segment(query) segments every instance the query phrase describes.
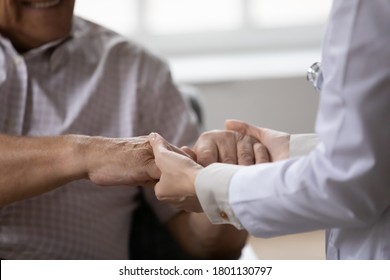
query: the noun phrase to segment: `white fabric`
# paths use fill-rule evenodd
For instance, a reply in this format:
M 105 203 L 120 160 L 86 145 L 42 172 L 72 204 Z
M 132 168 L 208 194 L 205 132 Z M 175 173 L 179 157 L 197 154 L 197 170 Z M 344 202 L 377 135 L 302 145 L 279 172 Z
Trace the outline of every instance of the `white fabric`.
M 242 168 L 230 179 L 229 200 L 235 214 L 245 228 L 253 235 L 267 237 L 320 229 L 331 229 L 327 235 L 327 259 L 390 259 L 390 129 L 390 2 L 386 0 L 335 0 L 328 25 L 323 48 L 322 68 L 324 79 L 316 127 L 321 143 L 307 156 L 293 158 L 285 161 Z
M 94 24 L 75 18 L 72 34 L 64 40 L 46 45 L 22 55 L 18 54 L 7 39 L 0 36 L 0 134 L 39 136 L 69 134 L 81 134 L 114 137 L 129 137 L 157 132 L 179 146 L 192 144 L 198 133 L 195 123 L 190 119 L 189 110 L 172 82 L 168 67 L 162 61 L 118 35 Z M 86 180 L 79 180 L 46 194 L 12 204 L 0 209 L 0 259 L 128 259 L 128 242 L 132 214 L 137 204 L 134 200 L 138 190 L 129 186 L 109 187 L 99 187 Z M 162 221 L 166 221 L 177 211 L 157 201 L 151 206 Z
M 232 177 L 243 166 L 221 164 L 219 163 L 214 163 L 206 168 L 202 169 L 197 176 L 195 183 L 196 193 L 204 211 L 213 224 L 223 224 L 230 223 L 239 229 L 243 228 L 240 222 L 235 215 L 229 203 L 229 194 L 228 189 L 229 183 Z
M 289 148 L 289 158 L 294 157 L 306 155 L 313 150 L 318 145 L 320 140 L 319 141 L 318 135 L 314 134 L 293 134 L 295 135 L 291 135 L 290 139 Z

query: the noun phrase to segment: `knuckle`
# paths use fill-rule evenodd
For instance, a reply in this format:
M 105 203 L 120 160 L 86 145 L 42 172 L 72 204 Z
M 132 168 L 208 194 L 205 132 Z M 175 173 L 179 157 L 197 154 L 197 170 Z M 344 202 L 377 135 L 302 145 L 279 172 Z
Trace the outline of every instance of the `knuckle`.
M 238 163 L 236 162 L 238 161 L 234 158 L 230 156 L 226 156 L 228 157 L 224 157 L 222 160 L 223 163 L 234 164 Z
M 204 132 L 200 135 L 199 139 L 203 139 L 202 140 L 210 138 L 218 132 L 220 130 L 211 130 L 209 131 Z
M 247 152 L 242 152 L 241 154 L 240 152 L 239 159 L 242 161 L 249 162 L 253 162 L 254 160 L 254 154 Z
M 244 141 L 246 140 L 247 142 L 248 138 L 248 137 L 242 133 L 238 131 L 233 132 L 235 133 L 235 138 L 236 136 L 237 141 Z
M 197 152 L 197 155 L 199 159 L 212 159 L 216 157 L 216 153 L 212 150 L 202 150 Z
M 202 165 L 204 166 L 214 162 L 218 161 L 218 156 L 210 153 L 203 153 L 201 154 L 197 154 L 197 162 Z
M 209 145 L 216 142 L 226 141 L 227 137 L 229 139 L 234 139 L 234 132 L 230 131 L 222 130 L 212 130 L 202 133 L 201 135 L 198 139 L 196 146 L 200 145 L 209 144 Z
M 251 144 L 249 145 L 254 145 L 255 143 L 259 143 L 258 140 L 257 140 L 254 138 L 248 135 L 246 135 L 239 133 L 240 137 L 240 141 L 246 143 Z
M 265 146 L 259 143 L 256 143 L 254 146 L 255 151 L 262 153 L 267 153 L 267 150 Z

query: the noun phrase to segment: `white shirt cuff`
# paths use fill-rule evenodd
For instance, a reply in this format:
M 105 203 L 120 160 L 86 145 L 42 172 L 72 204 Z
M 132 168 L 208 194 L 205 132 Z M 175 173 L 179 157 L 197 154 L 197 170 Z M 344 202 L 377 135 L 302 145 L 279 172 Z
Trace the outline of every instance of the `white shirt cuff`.
M 314 150 L 320 141 L 317 135 L 315 134 L 294 134 L 296 135 L 291 135 L 290 139 L 289 158 L 294 157 L 307 155 L 309 153 L 313 150 Z
M 238 229 L 244 229 L 234 213 L 229 202 L 229 189 L 230 181 L 234 174 L 244 166 L 233 165 L 227 164 L 215 163 L 203 169 L 197 175 L 195 182 L 195 187 L 198 198 L 205 213 L 213 224 L 231 224 Z

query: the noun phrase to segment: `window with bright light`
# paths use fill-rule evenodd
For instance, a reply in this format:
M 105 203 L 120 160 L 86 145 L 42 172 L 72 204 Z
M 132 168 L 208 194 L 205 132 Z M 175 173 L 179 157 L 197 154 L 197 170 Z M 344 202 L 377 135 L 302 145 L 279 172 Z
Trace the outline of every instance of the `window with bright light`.
M 75 13 L 85 18 L 103 25 L 159 51 L 172 54 L 176 53 L 238 50 L 274 48 L 303 47 L 313 45 L 319 45 L 319 41 L 322 36 L 323 27 L 329 12 L 332 0 L 322 0 L 318 1 L 308 0 L 92 0 L 76 0 Z
M 76 14 L 86 19 L 93 21 L 116 31 L 126 36 L 130 35 L 135 33 L 139 14 L 137 13 L 138 1 L 132 0 L 76 0 L 75 9 Z
M 323 23 L 326 19 L 330 9 L 331 1 L 325 0 L 316 1 L 310 0 L 250 0 L 249 10 L 251 19 L 258 28 L 263 28 L 286 27 L 312 25 Z
M 176 34 L 192 32 L 199 32 L 222 31 L 239 29 L 242 21 L 242 0 L 150 0 L 146 2 L 146 27 L 151 33 L 158 34 Z

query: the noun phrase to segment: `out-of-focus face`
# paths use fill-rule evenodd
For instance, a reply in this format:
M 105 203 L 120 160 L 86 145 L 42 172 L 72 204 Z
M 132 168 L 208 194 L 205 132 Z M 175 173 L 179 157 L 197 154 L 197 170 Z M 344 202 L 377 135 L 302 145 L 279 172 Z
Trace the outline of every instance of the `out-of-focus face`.
M 62 38 L 70 32 L 72 21 L 73 11 L 75 0 L 0 0 L 0 31 L 2 35 L 9 38 L 18 51 L 23 52 L 40 46 L 51 41 Z

